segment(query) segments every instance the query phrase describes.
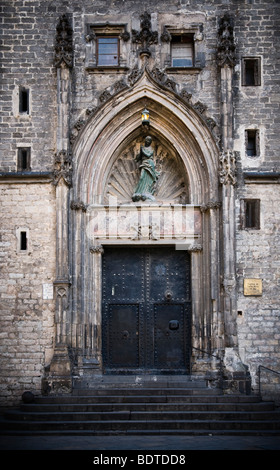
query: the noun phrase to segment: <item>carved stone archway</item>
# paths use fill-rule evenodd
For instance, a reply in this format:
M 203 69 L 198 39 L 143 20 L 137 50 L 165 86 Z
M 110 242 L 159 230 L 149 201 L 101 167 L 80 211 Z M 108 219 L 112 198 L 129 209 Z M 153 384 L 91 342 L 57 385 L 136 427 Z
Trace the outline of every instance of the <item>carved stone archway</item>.
M 146 68 L 134 84 L 109 99 L 90 118 L 82 128 L 73 146 L 73 187 L 71 191 L 72 207 L 70 227 L 70 242 L 72 257 L 70 263 L 72 276 L 70 330 L 68 344 L 76 359 L 77 370 L 83 374 L 87 371 L 102 371 L 101 334 L 101 260 L 104 244 L 169 244 L 173 241 L 151 230 L 143 237 L 127 235 L 125 241 L 115 234 L 99 233 L 93 237 L 93 228 L 97 212 L 102 208 L 106 217 L 112 217 L 113 210 L 122 211 L 122 217 L 128 217 L 130 209 L 124 206 L 129 203 L 129 195 L 135 181 L 137 169 L 133 158 L 138 146 L 145 136 L 140 120 L 142 108 L 148 104 L 151 116 L 149 134 L 153 136 L 157 162 L 164 175 L 159 185 L 153 212 L 157 211 L 157 203 L 165 215 L 170 214 L 174 205 L 184 210 L 191 209 L 198 228 L 194 236 L 183 241 L 191 254 L 192 278 L 193 346 L 205 349 L 222 347 L 222 324 L 219 312 L 219 212 L 218 149 L 210 128 L 198 112 L 182 99 L 174 99 L 174 92 L 159 85 Z M 108 209 L 109 196 L 117 197 L 117 207 Z M 106 215 L 106 210 L 112 211 Z

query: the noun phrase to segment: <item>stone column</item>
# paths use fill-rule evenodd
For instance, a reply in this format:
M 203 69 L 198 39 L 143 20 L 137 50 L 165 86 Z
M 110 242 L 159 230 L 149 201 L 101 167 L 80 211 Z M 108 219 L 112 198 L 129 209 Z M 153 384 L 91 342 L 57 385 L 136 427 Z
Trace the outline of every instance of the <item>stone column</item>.
M 69 127 L 71 84 L 72 50 L 72 29 L 68 19 L 65 15 L 60 18 L 57 28 L 55 51 L 55 65 L 57 69 L 57 138 L 56 142 L 57 150 L 55 157 L 54 174 L 53 182 L 56 188 L 56 279 L 54 283 L 56 304 L 55 323 L 56 329 L 54 355 L 43 382 L 43 389 L 45 393 L 63 393 L 71 391 L 72 386 L 71 365 L 68 348 L 71 324 L 69 317 L 70 276 L 69 269 L 69 189 L 72 184 L 72 162 L 69 144 Z
M 93 292 L 95 301 L 94 305 L 93 318 L 94 329 L 93 352 L 93 356 L 95 363 L 101 367 L 102 362 L 101 339 L 101 326 L 102 316 L 101 312 L 102 308 L 102 257 L 104 250 L 100 244 L 96 246 L 91 246 L 90 250 L 92 258 L 92 268 L 93 276 L 94 292 Z
M 223 286 L 225 334 L 225 347 L 235 347 L 237 339 L 236 328 L 236 278 L 235 255 L 235 194 L 234 187 L 236 183 L 235 172 L 235 154 L 233 151 L 233 112 L 232 89 L 233 68 L 236 62 L 234 34 L 233 27 L 233 20 L 227 12 L 219 21 L 218 38 L 218 62 L 220 69 L 221 97 L 221 117 L 222 139 L 222 151 L 220 157 L 220 182 L 222 185 L 222 216 L 223 238 Z
M 221 94 L 221 105 L 222 151 L 220 155 L 220 182 L 222 186 L 222 217 L 223 239 L 223 257 L 222 261 L 223 269 L 223 304 L 224 326 L 224 339 L 225 343 L 224 356 L 224 374 L 227 378 L 226 388 L 230 391 L 246 391 L 247 385 L 247 369 L 239 358 L 237 334 L 237 319 L 236 264 L 235 239 L 235 196 L 236 174 L 236 155 L 233 149 L 233 95 L 232 90 L 233 68 L 236 62 L 234 33 L 233 24 L 233 20 L 227 12 L 219 21 L 218 38 L 218 64 L 220 68 Z
M 225 336 L 225 347 L 233 347 L 237 346 L 236 315 L 236 272 L 235 249 L 235 191 L 234 186 L 236 182 L 235 177 L 235 156 L 233 151 L 229 150 L 220 154 L 220 180 L 222 184 L 222 203 L 223 207 L 222 214 L 223 236 L 223 297 L 224 303 L 223 307 L 225 328 L 224 332 Z
M 81 380 L 76 380 L 76 384 L 80 383 L 87 382 L 87 378 L 92 379 L 94 375 L 101 373 L 102 365 L 101 323 L 102 295 L 102 255 L 104 251 L 101 245 L 88 246 L 88 243 L 85 243 L 85 252 L 88 256 L 88 263 L 87 270 L 88 274 L 87 285 L 87 291 L 90 299 L 84 299 L 83 306 L 80 317 L 80 337 L 79 342 L 80 344 L 77 370 Z

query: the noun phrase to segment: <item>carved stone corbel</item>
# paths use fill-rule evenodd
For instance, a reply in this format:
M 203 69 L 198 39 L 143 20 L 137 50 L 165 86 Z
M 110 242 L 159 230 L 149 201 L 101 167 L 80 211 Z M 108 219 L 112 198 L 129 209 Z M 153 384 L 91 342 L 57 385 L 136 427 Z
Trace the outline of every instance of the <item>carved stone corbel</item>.
M 101 254 L 101 256 L 104 252 L 104 249 L 102 245 L 94 245 L 96 246 L 91 246 L 90 248 L 90 252 L 94 254 Z
M 200 244 L 195 244 L 191 245 L 186 249 L 190 252 L 198 252 L 203 250 L 203 246 Z
M 72 201 L 70 205 L 71 209 L 74 210 L 81 210 L 85 213 L 87 210 L 88 206 L 82 202 L 80 201 Z
M 200 211 L 203 213 L 206 212 L 211 209 L 219 209 L 221 206 L 222 205 L 221 202 L 217 201 L 211 201 L 206 204 L 202 204 L 200 207 Z

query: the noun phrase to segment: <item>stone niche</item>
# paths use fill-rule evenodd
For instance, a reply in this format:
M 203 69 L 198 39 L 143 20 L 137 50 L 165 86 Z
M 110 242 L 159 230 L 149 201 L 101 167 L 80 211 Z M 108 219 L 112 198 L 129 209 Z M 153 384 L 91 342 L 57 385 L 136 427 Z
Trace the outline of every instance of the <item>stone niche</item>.
M 154 196 L 157 204 L 189 204 L 189 186 L 186 173 L 181 160 L 175 151 L 165 143 L 163 138 L 151 135 L 153 140 L 152 145 L 154 152 L 154 158 L 156 170 L 160 173 L 155 189 Z M 111 199 L 115 198 L 118 204 L 126 204 L 132 202 L 132 195 L 139 179 L 140 171 L 136 160 L 136 156 L 139 152 L 145 138 L 141 133 L 139 136 L 132 138 L 130 142 L 127 142 L 118 149 L 112 157 L 112 165 L 105 185 L 104 198 L 104 203 L 108 204 Z

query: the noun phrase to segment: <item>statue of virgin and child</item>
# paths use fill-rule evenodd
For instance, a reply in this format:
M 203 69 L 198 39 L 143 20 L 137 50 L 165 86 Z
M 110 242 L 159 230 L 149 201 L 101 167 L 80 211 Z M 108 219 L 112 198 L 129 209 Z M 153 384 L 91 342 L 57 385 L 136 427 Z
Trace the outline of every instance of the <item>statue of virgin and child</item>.
M 140 153 L 136 157 L 136 161 L 140 163 L 139 167 L 140 171 L 140 177 L 136 188 L 132 197 L 132 201 L 145 201 L 147 200 L 154 201 L 155 199 L 153 195 L 155 190 L 155 185 L 159 177 L 160 173 L 156 171 L 155 167 L 154 158 L 154 151 L 152 147 L 151 148 L 152 139 L 149 135 L 145 139 L 145 145 L 140 147 Z

